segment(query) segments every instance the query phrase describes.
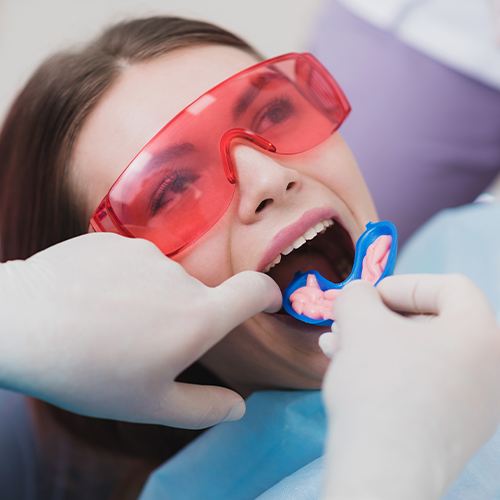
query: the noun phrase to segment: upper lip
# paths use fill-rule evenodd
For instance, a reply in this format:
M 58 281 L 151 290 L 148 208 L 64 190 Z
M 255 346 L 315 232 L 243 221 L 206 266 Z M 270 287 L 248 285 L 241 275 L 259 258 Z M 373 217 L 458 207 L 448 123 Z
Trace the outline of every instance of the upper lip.
M 332 207 L 319 207 L 307 211 L 297 220 L 284 228 L 277 233 L 265 251 L 263 256 L 260 261 L 257 269 L 260 271 L 264 269 L 281 253 L 308 230 L 319 222 L 328 219 L 339 218 L 337 213 Z

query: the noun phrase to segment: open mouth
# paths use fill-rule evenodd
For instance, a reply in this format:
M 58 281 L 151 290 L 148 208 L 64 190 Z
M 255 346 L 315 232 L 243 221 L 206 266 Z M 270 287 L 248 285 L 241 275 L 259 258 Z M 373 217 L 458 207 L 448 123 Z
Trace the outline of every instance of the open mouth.
M 280 254 L 276 258 L 264 271 L 279 285 L 282 294 L 297 272 L 304 272 L 310 270 L 316 270 L 329 280 L 336 283 L 344 281 L 351 273 L 354 261 L 355 251 L 355 246 L 348 232 L 338 220 L 328 219 L 318 223 L 308 230 Z

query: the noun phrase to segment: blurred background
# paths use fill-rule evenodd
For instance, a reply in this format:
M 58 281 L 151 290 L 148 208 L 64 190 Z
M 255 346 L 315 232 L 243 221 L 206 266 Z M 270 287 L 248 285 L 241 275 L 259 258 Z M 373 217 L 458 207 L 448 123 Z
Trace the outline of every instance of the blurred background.
M 131 17 L 159 14 L 171 14 L 207 20 L 239 34 L 249 41 L 265 55 L 270 56 L 295 50 L 302 50 L 307 46 L 313 23 L 319 11 L 321 0 L 254 0 L 248 2 L 225 0 L 89 0 L 83 1 L 61 0 L 0 0 L 0 60 L 2 64 L 0 83 L 0 120 L 4 115 L 8 104 L 34 68 L 43 58 L 55 51 L 89 39 L 110 23 Z

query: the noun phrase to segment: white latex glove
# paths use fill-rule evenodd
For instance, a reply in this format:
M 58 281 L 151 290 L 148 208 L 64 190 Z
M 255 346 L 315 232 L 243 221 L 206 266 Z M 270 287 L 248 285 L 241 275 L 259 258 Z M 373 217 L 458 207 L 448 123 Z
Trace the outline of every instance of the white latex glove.
M 343 499 L 426 499 L 439 498 L 470 457 L 495 431 L 500 415 L 500 333 L 484 295 L 467 278 L 457 275 L 409 275 L 387 278 L 375 289 L 364 282 L 357 282 L 347 287 L 336 303 L 336 334 L 329 333 L 322 337 L 321 344 L 334 356 L 324 381 L 324 397 L 330 418 L 325 497 Z M 404 317 L 391 310 L 420 316 Z M 333 335 L 338 335 L 336 343 L 329 342 Z
M 209 288 L 186 273 L 181 266 L 166 257 L 152 244 L 143 240 L 123 238 L 112 234 L 90 234 L 63 243 L 37 254 L 26 261 L 15 261 L 0 265 L 0 385 L 28 394 L 84 415 L 189 428 L 203 428 L 224 420 L 239 419 L 245 412 L 244 400 L 233 391 L 220 387 L 174 383 L 175 378 L 236 326 L 259 311 L 280 309 L 281 296 L 278 286 L 266 275 L 254 272 L 240 273 L 216 288 Z

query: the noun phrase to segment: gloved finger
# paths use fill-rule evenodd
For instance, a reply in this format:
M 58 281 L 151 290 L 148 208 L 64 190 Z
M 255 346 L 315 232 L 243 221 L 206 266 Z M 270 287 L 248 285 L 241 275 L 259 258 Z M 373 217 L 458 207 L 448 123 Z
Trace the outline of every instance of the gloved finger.
M 349 346 L 353 347 L 356 344 L 365 344 L 374 341 L 373 328 L 376 322 L 386 322 L 389 314 L 392 314 L 382 301 L 377 291 L 372 285 L 365 281 L 357 280 L 346 286 L 337 300 L 334 306 L 335 320 L 335 330 L 338 337 L 336 348 L 338 352 L 341 343 L 343 349 Z
M 376 289 L 366 281 L 356 280 L 347 285 L 342 291 L 335 303 L 334 308 L 336 324 L 340 332 L 343 332 L 345 326 L 357 331 L 362 329 L 352 328 L 359 322 L 366 324 L 366 317 L 373 317 L 377 316 L 386 309 Z M 366 330 L 365 326 L 362 330 Z
M 260 312 L 276 312 L 281 308 L 282 298 L 281 292 L 277 284 L 268 276 L 262 273 L 250 271 L 244 271 L 233 276 L 214 289 L 216 301 L 215 304 L 217 316 L 218 325 L 221 330 L 226 333 L 230 331 L 247 319 Z
M 245 414 L 245 402 L 242 397 L 232 390 L 216 386 L 191 384 L 176 382 L 169 389 L 164 398 L 164 404 L 160 405 L 154 416 L 155 423 L 189 429 L 200 429 L 209 427 L 224 421 L 231 421 L 240 419 Z
M 199 325 L 188 335 L 184 335 L 181 340 L 183 347 L 176 359 L 172 368 L 179 373 L 202 356 L 237 326 L 249 318 L 262 311 L 276 311 L 280 309 L 282 297 L 278 285 L 268 276 L 262 273 L 246 271 L 233 276 L 218 286 L 210 289 L 208 299 L 203 315 L 203 325 Z
M 339 337 L 336 333 L 330 332 L 326 332 L 320 336 L 318 340 L 319 346 L 326 357 L 331 359 L 339 349 Z
M 386 278 L 378 286 L 380 295 L 387 306 L 396 311 L 411 314 L 430 314 L 439 315 L 446 312 L 454 313 L 464 310 L 464 303 L 468 304 L 471 309 L 478 307 L 484 307 L 484 297 L 477 287 L 466 277 L 458 274 L 446 275 L 414 274 L 416 275 L 399 275 Z

